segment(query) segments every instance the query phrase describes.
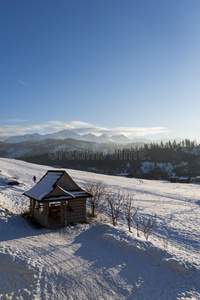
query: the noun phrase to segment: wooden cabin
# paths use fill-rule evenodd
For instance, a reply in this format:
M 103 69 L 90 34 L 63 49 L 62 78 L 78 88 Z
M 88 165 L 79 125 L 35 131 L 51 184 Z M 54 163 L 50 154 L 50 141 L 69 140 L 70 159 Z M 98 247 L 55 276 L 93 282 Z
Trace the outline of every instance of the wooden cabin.
M 182 176 L 183 177 L 179 177 L 178 180 L 179 183 L 190 183 L 190 177 L 186 177 Z
M 36 185 L 28 191 L 23 194 L 30 198 L 30 210 L 32 215 L 34 219 L 44 227 L 49 228 L 57 228 L 66 226 L 70 223 L 77 223 L 86 221 L 86 201 L 88 197 L 92 197 L 92 195 L 88 193 L 79 187 L 74 181 L 65 171 L 59 170 L 49 170 Z
M 179 182 L 178 181 L 178 177 L 174 176 L 169 178 L 170 182 L 175 183 Z
M 200 183 L 200 176 L 196 176 L 196 183 Z

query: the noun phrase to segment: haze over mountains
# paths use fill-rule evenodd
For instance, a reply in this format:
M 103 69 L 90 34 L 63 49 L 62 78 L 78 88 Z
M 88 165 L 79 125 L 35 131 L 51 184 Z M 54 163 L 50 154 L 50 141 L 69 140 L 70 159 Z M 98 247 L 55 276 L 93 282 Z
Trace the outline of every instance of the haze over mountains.
M 9 138 L 4 141 L 6 143 L 10 143 L 31 142 L 38 142 L 43 141 L 48 139 L 63 140 L 68 139 L 68 138 L 77 140 L 82 141 L 86 141 L 98 143 L 121 142 L 127 143 L 138 142 L 148 142 L 151 140 L 145 139 L 137 139 L 139 138 L 130 139 L 124 135 L 120 134 L 121 135 L 116 135 L 110 136 L 106 134 L 103 134 L 99 136 L 95 135 L 91 133 L 83 134 L 78 133 L 77 130 L 71 130 L 65 129 L 58 132 L 43 135 L 37 133 L 29 134 L 14 136 Z
M 109 174 L 130 173 L 139 178 L 148 174 L 151 176 L 162 176 L 162 179 L 167 179 L 172 173 L 177 176 L 190 175 L 195 175 L 199 176 L 199 169 L 195 166 L 198 165 L 199 145 L 186 139 L 180 143 L 177 138 L 174 142 L 162 138 L 162 144 L 160 144 L 161 140 L 152 140 L 136 138 L 131 139 L 121 134 L 109 136 L 105 133 L 99 136 L 92 133 L 82 131 L 81 134 L 73 130 L 65 130 L 67 129 L 55 133 L 43 135 L 37 133 L 11 137 L 0 143 L 0 157 L 21 159 L 30 162 L 49 165 L 53 165 L 77 169 L 86 170 Z
M 84 134 L 80 134 L 74 130 L 68 130 L 66 129 L 55 133 L 43 135 L 37 133 L 21 135 L 11 137 L 0 143 L 0 157 L 19 158 L 23 158 L 29 156 L 41 155 L 50 151 L 83 151 L 87 150 L 98 151 L 113 151 L 116 149 L 127 147 L 129 148 L 143 145 L 150 141 L 143 139 L 130 139 L 123 135 L 117 135 L 109 136 L 105 134 L 98 136 L 91 133 Z
M 81 133 L 83 129 L 79 129 L 73 130 L 65 129 L 60 131 L 53 133 L 43 135 L 38 133 L 29 134 L 13 136 L 6 139 L 4 142 L 5 143 L 13 144 L 23 142 L 39 142 L 44 141 L 48 139 L 60 140 L 71 139 L 82 141 L 98 143 L 123 143 L 127 144 L 132 143 L 146 143 L 155 142 L 160 143 L 161 141 L 166 142 L 170 139 L 163 138 L 165 139 L 160 139 L 154 140 L 143 138 L 129 138 L 126 136 L 122 134 L 114 135 L 110 136 L 106 134 L 98 135 L 96 135 L 92 133 L 87 133 L 85 134 Z M 179 137 L 176 141 L 180 141 Z

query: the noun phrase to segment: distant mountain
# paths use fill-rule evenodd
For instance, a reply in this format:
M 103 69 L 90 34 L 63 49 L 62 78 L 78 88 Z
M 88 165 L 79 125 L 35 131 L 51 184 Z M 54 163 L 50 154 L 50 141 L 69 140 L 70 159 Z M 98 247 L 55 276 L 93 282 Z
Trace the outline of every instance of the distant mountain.
M 81 140 L 80 139 L 80 135 L 73 132 L 74 131 L 67 130 L 63 130 L 55 133 L 43 135 L 37 133 L 29 134 L 14 136 L 9 138 L 4 141 L 6 143 L 11 143 L 30 142 L 36 142 L 43 141 L 47 139 L 61 139 L 63 140 L 67 138 L 72 138 Z
M 109 138 L 113 141 L 118 143 L 119 142 L 129 143 L 132 142 L 132 139 L 130 139 L 127 137 L 123 135 L 114 135 Z
M 72 130 L 65 129 L 58 132 L 43 135 L 38 133 L 28 134 L 15 136 L 8 138 L 3 142 L 9 144 L 14 144 L 24 142 L 39 142 L 51 139 L 52 140 L 60 140 L 71 139 L 79 141 L 91 142 L 96 143 L 102 144 L 103 143 L 120 143 L 125 146 L 124 147 L 128 144 L 132 143 L 136 144 L 147 143 L 147 144 L 152 143 L 159 143 L 162 141 L 164 143 L 169 141 L 169 139 L 165 139 L 153 140 L 142 138 L 133 138 L 131 139 L 122 134 L 110 136 L 106 134 L 98 135 L 98 136 L 94 134 L 90 133 L 85 134 L 84 135 L 83 130 L 80 129 Z M 176 139 L 177 142 L 180 142 L 181 139 Z
M 75 140 L 92 142 L 99 143 L 120 142 L 124 142 L 128 143 L 132 142 L 130 139 L 123 135 L 117 135 L 110 137 L 108 135 L 104 134 L 98 136 L 91 133 L 85 134 L 80 134 L 72 130 L 65 129 L 63 130 L 55 133 L 43 135 L 36 133 L 10 137 L 3 142 L 12 144 L 16 143 L 25 142 L 37 142 L 42 141 L 47 139 L 64 140 L 68 138 L 75 139 Z
M 87 170 L 95 170 L 99 172 L 105 172 L 109 174 L 122 173 L 128 173 L 140 176 L 148 176 L 144 178 L 149 178 L 159 176 L 164 179 L 173 173 L 177 176 L 181 176 L 189 174 L 195 174 L 199 176 L 200 172 L 198 162 L 200 155 L 200 146 L 192 145 L 188 147 L 181 147 L 177 144 L 172 147 L 166 144 L 166 147 L 153 145 L 161 142 L 143 139 L 143 143 L 139 138 L 129 139 L 123 135 L 119 135 L 109 136 L 105 134 L 98 136 L 90 133 L 86 134 L 79 134 L 69 130 L 62 130 L 60 132 L 46 135 L 32 134 L 10 138 L 5 142 L 0 142 L 0 157 L 20 159 L 34 163 L 59 166 Z M 149 147 L 144 147 L 145 144 L 149 144 Z M 170 142 L 163 140 L 163 143 Z M 144 151 L 138 151 L 142 148 Z
M 29 134 L 14 136 L 9 138 L 4 141 L 6 143 L 12 143 L 29 142 L 37 142 L 43 140 L 43 135 L 36 133 L 32 133 L 34 134 Z
M 61 131 L 50 134 L 43 135 L 43 140 L 50 139 L 60 140 L 64 140 L 68 138 L 74 139 L 77 140 L 84 140 L 81 135 L 72 130 L 64 129 L 65 130 L 61 130 Z
M 136 146 L 140 147 L 145 144 L 141 142 L 133 143 L 121 143 L 112 141 L 109 137 L 105 135 L 101 135 L 100 137 L 90 134 L 84 137 L 92 141 L 73 139 L 74 138 L 60 139 L 48 138 L 40 140 L 41 136 L 40 135 L 34 136 L 31 135 L 27 137 L 27 135 L 19 138 L 20 142 L 17 142 L 17 137 L 8 139 L 6 142 L 0 142 L 0 157 L 15 158 L 20 158 L 22 159 L 28 156 L 32 156 L 51 153 L 52 151 L 61 153 L 61 155 L 65 155 L 69 151 L 91 151 L 106 152 L 115 150 L 122 149 L 122 145 L 127 148 L 135 148 Z M 64 135 L 61 136 L 64 137 Z

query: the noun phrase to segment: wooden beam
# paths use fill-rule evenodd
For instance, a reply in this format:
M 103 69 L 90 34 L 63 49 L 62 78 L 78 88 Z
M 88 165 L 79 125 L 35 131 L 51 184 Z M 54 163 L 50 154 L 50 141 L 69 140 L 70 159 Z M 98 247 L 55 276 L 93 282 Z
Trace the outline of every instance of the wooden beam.
M 48 203 L 43 203 L 43 221 L 45 225 L 46 228 L 49 228 L 49 223 L 48 219 L 49 211 L 49 203 L 47 202 Z
M 64 203 L 60 202 L 60 221 L 62 225 L 64 222 L 63 209 L 63 204 Z

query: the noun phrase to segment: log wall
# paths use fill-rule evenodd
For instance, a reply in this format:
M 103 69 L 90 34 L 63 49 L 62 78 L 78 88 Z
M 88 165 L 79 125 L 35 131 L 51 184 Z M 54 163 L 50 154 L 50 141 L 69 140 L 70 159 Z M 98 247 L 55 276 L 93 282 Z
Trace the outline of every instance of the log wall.
M 66 201 L 61 201 L 60 208 L 59 213 L 60 211 L 60 226 L 66 226 L 68 222 L 69 223 L 77 223 L 86 221 L 86 200 L 85 198 L 82 198 L 78 199 L 74 199 Z M 49 215 L 49 203 L 45 203 L 41 204 L 42 206 L 42 210 L 40 213 L 37 208 L 34 208 L 34 206 L 38 207 L 33 199 L 32 203 L 33 218 L 34 216 L 35 220 L 43 226 L 47 228 L 51 227 L 51 225 L 53 224 L 49 223 L 48 213 Z M 70 211 L 67 207 L 69 208 L 70 206 Z
M 44 224 L 43 213 L 40 213 L 36 210 L 33 211 L 33 216 L 37 222 L 41 224 L 41 225 L 46 227 L 46 226 L 45 222 Z
M 82 222 L 86 221 L 86 199 L 80 198 L 81 199 L 69 200 L 68 202 L 72 210 L 73 211 L 67 211 L 66 214 L 67 222 L 69 223 L 78 222 Z

